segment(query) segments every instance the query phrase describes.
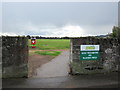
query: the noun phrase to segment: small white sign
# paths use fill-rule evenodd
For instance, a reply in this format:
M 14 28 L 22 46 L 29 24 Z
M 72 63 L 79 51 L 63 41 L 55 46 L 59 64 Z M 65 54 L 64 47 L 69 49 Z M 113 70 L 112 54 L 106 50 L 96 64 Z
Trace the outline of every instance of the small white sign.
M 99 51 L 100 48 L 99 45 L 81 45 L 80 48 L 81 51 Z

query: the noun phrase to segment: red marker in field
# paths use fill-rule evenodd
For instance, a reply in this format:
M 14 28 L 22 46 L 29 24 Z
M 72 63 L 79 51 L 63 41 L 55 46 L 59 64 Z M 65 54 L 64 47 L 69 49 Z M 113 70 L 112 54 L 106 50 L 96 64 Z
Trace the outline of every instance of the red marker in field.
M 32 38 L 31 40 L 32 48 L 36 48 L 36 46 L 34 46 L 36 43 L 36 38 Z
M 34 38 L 32 41 L 31 39 L 31 44 L 34 45 L 36 44 L 36 40 Z

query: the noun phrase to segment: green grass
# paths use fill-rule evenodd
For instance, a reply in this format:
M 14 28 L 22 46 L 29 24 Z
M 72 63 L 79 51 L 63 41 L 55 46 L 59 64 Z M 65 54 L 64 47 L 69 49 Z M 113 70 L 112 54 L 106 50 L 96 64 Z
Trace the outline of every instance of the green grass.
M 70 47 L 70 40 L 66 39 L 37 39 L 37 44 L 35 45 L 38 49 L 43 50 L 49 50 L 62 49 L 69 49 Z M 31 40 L 29 40 L 29 47 L 33 46 L 31 44 Z
M 61 51 L 35 51 L 34 53 L 42 55 L 48 55 L 53 56 L 57 56 L 62 53 L 61 52 Z

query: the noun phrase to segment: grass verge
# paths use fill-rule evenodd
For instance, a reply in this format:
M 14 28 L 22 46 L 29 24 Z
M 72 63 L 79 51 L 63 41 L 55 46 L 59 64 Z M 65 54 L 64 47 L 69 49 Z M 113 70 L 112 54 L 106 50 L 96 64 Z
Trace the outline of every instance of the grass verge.
M 45 55 L 56 56 L 60 55 L 62 51 L 35 51 L 34 53 L 41 55 Z

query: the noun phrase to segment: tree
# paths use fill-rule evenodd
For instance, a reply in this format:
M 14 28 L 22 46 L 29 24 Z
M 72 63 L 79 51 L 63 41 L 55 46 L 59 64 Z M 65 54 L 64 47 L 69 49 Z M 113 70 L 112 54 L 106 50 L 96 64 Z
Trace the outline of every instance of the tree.
M 116 27 L 118 26 L 114 26 L 112 30 L 112 37 L 119 38 L 120 38 L 120 26 Z
M 30 36 L 30 35 L 27 35 L 28 39 L 32 38 Z

